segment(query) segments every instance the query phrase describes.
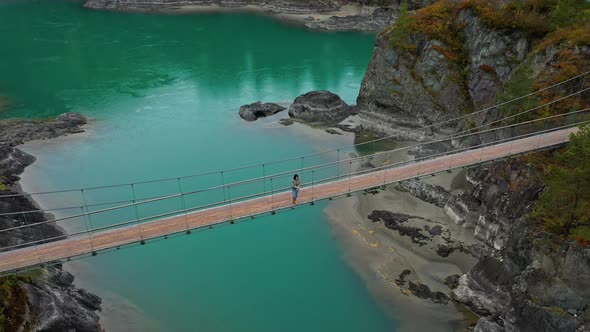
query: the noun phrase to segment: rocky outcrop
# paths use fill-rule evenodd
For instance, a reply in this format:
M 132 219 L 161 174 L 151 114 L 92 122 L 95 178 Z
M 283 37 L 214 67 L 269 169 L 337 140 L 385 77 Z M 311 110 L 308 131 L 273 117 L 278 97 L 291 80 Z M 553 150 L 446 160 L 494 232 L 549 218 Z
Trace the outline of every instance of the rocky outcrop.
M 35 318 L 35 329 L 39 331 L 67 331 L 71 330 L 82 331 L 102 331 L 96 311 L 100 310 L 102 301 L 99 297 L 73 285 L 74 277 L 70 273 L 63 271 L 59 267 L 49 267 L 43 270 L 42 275 L 35 278 L 29 283 L 19 282 L 19 286 L 23 288 L 27 294 L 28 311 L 32 313 Z
M 89 331 L 102 331 L 96 311 L 100 310 L 100 298 L 73 285 L 73 276 L 59 267 L 49 267 L 36 270 L 28 277 L 19 279 L 18 283 L 12 286 L 16 293 L 24 295 L 22 304 L 0 301 L 0 312 L 8 313 L 8 308 L 22 307 L 11 324 L 18 321 L 20 328 L 41 331 L 64 331 L 68 330 Z M 34 162 L 34 157 L 19 150 L 15 145 L 29 140 L 50 138 L 83 131 L 81 127 L 87 120 L 77 113 L 65 113 L 55 119 L 44 121 L 20 121 L 0 122 L 0 195 L 10 195 L 0 200 L 0 229 L 38 223 L 46 220 L 46 216 L 39 212 L 23 214 L 14 212 L 38 210 L 34 203 L 26 196 L 19 195 L 18 186 L 19 174 L 23 172 L 24 168 Z M 29 228 L 22 228 L 0 234 L 0 246 L 4 248 L 34 241 L 42 240 L 38 243 L 60 239 L 66 236 L 62 229 L 52 223 L 46 223 Z
M 461 79 L 461 73 L 459 68 L 447 60 L 444 55 L 438 52 L 435 47 L 440 45 L 439 41 L 421 39 L 417 44 L 422 45 L 416 54 L 393 49 L 387 33 L 381 33 L 377 39 L 371 60 L 361 84 L 356 109 L 361 117 L 363 128 L 381 135 L 396 136 L 403 139 L 418 140 L 424 140 L 430 132 L 412 130 L 440 121 L 457 116 L 473 108 Z
M 44 121 L 26 120 L 8 120 L 0 122 L 0 134 L 1 132 L 0 142 L 13 146 L 20 144 L 26 141 L 44 139 L 54 138 L 65 135 L 83 132 L 81 126 L 87 123 L 87 119 L 79 113 L 65 113 L 58 116 L 57 118 Z
M 251 104 L 240 106 L 239 114 L 241 118 L 247 121 L 255 121 L 260 117 L 264 117 L 276 114 L 286 109 L 286 108 L 277 104 L 273 103 L 263 103 L 259 101 Z
M 34 162 L 35 158 L 31 155 L 21 151 L 6 143 L 0 143 L 0 182 L 11 183 L 18 180 L 17 174 L 22 173 L 26 167 Z
M 448 45 L 423 33 L 415 31 L 408 34 L 409 42 L 416 49 L 407 49 L 392 46 L 391 35 L 394 28 L 390 27 L 377 37 L 373 54 L 359 91 L 356 108 L 361 118 L 363 128 L 380 135 L 390 135 L 401 139 L 422 141 L 434 137 L 438 137 L 498 119 L 501 113 L 496 109 L 463 121 L 455 121 L 439 127 L 421 131 L 417 129 L 495 104 L 499 96 L 512 81 L 517 72 L 539 78 L 554 70 L 552 65 L 563 51 L 551 47 L 541 52 L 532 49 L 532 36 L 517 30 L 499 30 L 488 27 L 469 9 L 461 9 L 455 19 L 461 28 L 461 36 L 455 37 L 462 48 L 457 54 L 450 54 Z M 575 47 L 570 52 L 582 59 L 590 53 L 589 47 Z M 453 141 L 453 145 L 464 146 L 478 143 Z M 568 95 L 560 90 L 559 95 Z M 481 137 L 484 141 L 492 138 Z
M 338 128 L 339 128 L 344 131 L 353 132 L 357 133 L 361 131 L 362 130 L 361 121 L 359 116 L 355 114 L 348 117 L 337 124 Z
M 352 108 L 337 95 L 328 91 L 322 90 L 318 91 L 311 91 L 296 98 L 289 109 L 289 116 L 296 119 L 311 123 L 315 123 L 336 124 L 349 116 Z
M 475 108 L 479 109 L 494 104 L 498 95 L 503 89 L 503 85 L 509 81 L 515 69 L 524 61 L 530 50 L 530 41 L 524 33 L 516 30 L 509 32 L 499 32 L 489 28 L 482 24 L 479 18 L 474 15 L 471 10 L 463 10 L 459 16 L 459 22 L 464 25 L 465 45 L 469 55 L 467 81 L 470 98 Z
M 440 186 L 427 184 L 418 180 L 413 179 L 411 180 L 404 181 L 393 184 L 393 188 L 399 191 L 407 192 L 416 197 L 426 202 L 430 203 L 439 207 L 444 207 L 448 201 L 451 196 L 450 193 Z

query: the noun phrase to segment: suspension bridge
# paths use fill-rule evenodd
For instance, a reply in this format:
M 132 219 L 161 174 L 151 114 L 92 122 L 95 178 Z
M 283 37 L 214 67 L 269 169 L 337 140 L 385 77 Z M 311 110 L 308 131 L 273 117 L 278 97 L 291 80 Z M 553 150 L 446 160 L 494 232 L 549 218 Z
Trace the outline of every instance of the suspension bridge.
M 590 90 L 586 85 L 587 72 L 554 85 L 488 108 L 413 130 L 412 132 L 432 139 L 402 147 L 378 151 L 375 145 L 395 139 L 389 137 L 313 154 L 231 169 L 149 181 L 93 187 L 0 196 L 0 201 L 20 196 L 57 202 L 65 205 L 25 211 L 6 212 L 0 215 L 15 220 L 12 226 L 0 225 L 0 237 L 22 236 L 28 232 L 32 235 L 42 225 L 58 225 L 68 230 L 68 234 L 10 244 L 0 248 L 0 274 L 15 273 L 29 269 L 96 254 L 134 244 L 141 244 L 179 234 L 190 234 L 194 231 L 203 229 L 291 209 L 340 196 L 345 196 L 402 181 L 475 166 L 555 147 L 566 143 L 579 126 L 590 122 L 590 108 L 583 107 Z M 296 172 L 303 182 L 298 205 L 291 204 L 290 181 Z M 554 97 L 551 101 L 529 108 L 530 102 L 553 91 Z M 484 117 L 495 120 L 460 130 L 463 124 Z M 561 109 L 568 107 L 567 111 L 554 115 L 540 117 L 531 115 L 555 109 Z M 28 223 L 31 216 L 41 214 L 51 214 L 49 220 Z M 504 113 L 511 107 L 521 109 L 509 115 Z M 361 150 L 372 151 L 362 156 L 356 155 Z M 452 134 L 439 134 L 451 129 Z

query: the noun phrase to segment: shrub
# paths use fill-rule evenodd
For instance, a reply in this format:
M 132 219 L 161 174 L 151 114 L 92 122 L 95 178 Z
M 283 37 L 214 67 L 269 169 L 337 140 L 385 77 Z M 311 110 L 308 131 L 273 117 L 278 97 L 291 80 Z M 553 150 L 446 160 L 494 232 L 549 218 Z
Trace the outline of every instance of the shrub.
M 544 223 L 546 230 L 560 235 L 578 237 L 590 240 L 590 161 L 590 126 L 581 126 L 577 133 L 571 135 L 570 142 L 565 149 L 554 158 L 554 163 L 547 168 L 547 188 L 535 205 L 532 216 Z
M 27 307 L 27 297 L 25 292 L 18 283 L 21 277 L 19 277 L 13 275 L 0 278 L 0 331 L 16 331 L 20 329 L 26 315 Z
M 447 57 L 457 59 L 462 52 L 463 44 L 462 32 L 463 26 L 457 23 L 458 10 L 457 6 L 446 1 L 441 1 L 421 9 L 415 13 L 411 26 L 412 30 L 420 32 L 431 38 L 442 42 L 447 46 L 446 51 Z
M 566 47 L 583 46 L 590 46 L 590 22 L 585 24 L 581 24 L 558 29 L 550 33 L 535 47 L 535 51 L 542 51 L 552 45 L 557 46 L 562 45 Z
M 400 7 L 398 18 L 393 26 L 385 33 L 389 32 L 390 36 L 390 41 L 393 48 L 404 51 L 415 52 L 416 50 L 416 46 L 412 44 L 410 37 L 412 31 L 411 27 L 412 27 L 414 18 L 408 11 L 407 1 L 403 1 Z

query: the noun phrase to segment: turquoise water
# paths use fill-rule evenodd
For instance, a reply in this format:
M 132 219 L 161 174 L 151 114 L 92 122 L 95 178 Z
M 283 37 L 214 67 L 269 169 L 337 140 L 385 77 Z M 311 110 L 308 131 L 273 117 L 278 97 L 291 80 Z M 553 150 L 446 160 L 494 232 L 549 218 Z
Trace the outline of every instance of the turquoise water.
M 39 160 L 26 174 L 31 189 L 62 189 L 170 177 L 257 163 L 317 151 L 349 143 L 351 138 L 312 134 L 306 129 L 276 125 L 273 120 L 247 123 L 237 117 L 238 106 L 258 100 L 288 102 L 308 90 L 329 89 L 353 103 L 370 56 L 374 35 L 351 33 L 318 33 L 283 24 L 266 17 L 236 14 L 216 14 L 177 16 L 109 13 L 84 10 L 78 1 L 0 3 L 0 95 L 7 97 L 11 107 L 0 113 L 0 118 L 45 118 L 72 110 L 93 118 L 88 134 L 32 149 Z M 271 216 L 130 248 L 66 264 L 79 274 L 79 282 L 105 299 L 104 321 L 109 330 L 211 331 L 392 331 L 396 322 L 372 299 L 359 277 L 348 266 L 341 255 L 341 248 L 323 217 L 323 203 Z M 79 198 L 38 198 L 51 207 Z M 141 188 L 139 196 L 167 190 L 166 185 Z M 88 193 L 89 201 L 105 198 L 105 193 Z M 129 192 L 114 195 L 128 197 Z

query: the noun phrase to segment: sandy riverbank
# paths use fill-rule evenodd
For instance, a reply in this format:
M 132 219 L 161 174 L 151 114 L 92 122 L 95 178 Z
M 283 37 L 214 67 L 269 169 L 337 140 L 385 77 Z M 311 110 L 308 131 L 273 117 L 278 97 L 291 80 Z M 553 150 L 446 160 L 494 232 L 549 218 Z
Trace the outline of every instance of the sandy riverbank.
M 453 241 L 468 244 L 478 243 L 472 232 L 457 225 L 448 218 L 441 208 L 424 202 L 409 194 L 387 187 L 387 190 L 372 194 L 358 194 L 352 197 L 335 200 L 326 208 L 325 212 L 337 236 L 343 244 L 345 258 L 363 279 L 371 293 L 397 317 L 402 331 L 462 331 L 476 317 L 460 305 L 456 305 L 452 301 L 447 304 L 436 304 L 428 300 L 418 298 L 407 289 L 408 281 L 425 284 L 433 291 L 438 291 L 448 294 L 450 290 L 443 282 L 448 275 L 465 273 L 476 263 L 476 259 L 465 253 L 455 252 L 445 258 L 436 253 L 437 244 L 447 242 L 442 238 L 448 233 Z M 432 240 L 421 246 L 415 243 L 408 237 L 399 235 L 397 231 L 387 228 L 383 222 L 372 222 L 367 217 L 373 210 L 384 210 L 406 214 L 423 218 L 412 218 L 405 225 L 419 228 L 441 226 L 443 232 L 441 236 L 431 236 Z M 426 180 L 449 189 L 451 183 L 460 184 L 463 174 L 453 173 Z M 412 272 L 406 278 L 406 283 L 399 287 L 395 281 L 405 269 Z
M 223 13 L 247 13 L 268 16 L 283 22 L 300 25 L 313 29 L 340 31 L 352 30 L 359 31 L 378 31 L 392 23 L 395 17 L 393 8 L 385 7 L 366 6 L 352 3 L 333 8 L 320 6 L 316 7 L 307 7 L 294 4 L 285 4 L 281 6 L 270 3 L 257 4 L 247 3 L 236 5 L 219 3 L 199 4 L 193 4 L 189 2 L 169 3 L 148 2 L 124 3 L 117 7 L 105 6 L 101 3 L 89 1 L 85 6 L 92 9 L 102 9 L 126 12 L 155 13 L 178 15 Z

